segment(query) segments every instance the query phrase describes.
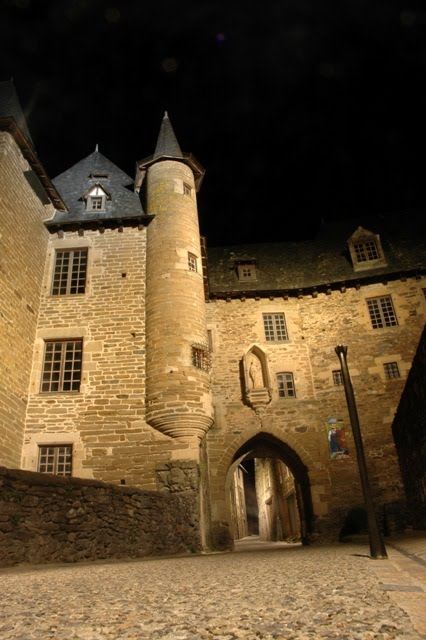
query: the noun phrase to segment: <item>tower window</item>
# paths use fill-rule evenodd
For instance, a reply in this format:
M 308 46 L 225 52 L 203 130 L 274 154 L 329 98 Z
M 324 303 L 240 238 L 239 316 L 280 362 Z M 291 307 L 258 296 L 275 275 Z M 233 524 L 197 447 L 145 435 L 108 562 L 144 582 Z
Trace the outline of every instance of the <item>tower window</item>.
M 210 351 L 207 346 L 200 344 L 194 344 L 191 348 L 191 355 L 192 365 L 197 368 L 205 371 L 209 371 L 211 366 L 211 360 Z
M 332 372 L 333 376 L 333 382 L 335 386 L 343 385 L 343 375 L 341 370 L 339 369 L 337 370 L 335 370 Z
M 188 265 L 189 271 L 196 272 L 197 272 L 197 257 L 193 254 L 188 252 Z
M 263 319 L 265 335 L 265 339 L 268 341 L 284 341 L 288 340 L 288 337 L 284 314 L 279 313 L 277 314 L 263 314 Z
M 399 378 L 400 374 L 397 362 L 387 362 L 389 363 L 384 363 L 384 368 L 385 378 L 388 379 Z
M 39 446 L 38 472 L 63 476 L 71 476 L 72 464 L 72 445 L 61 445 L 59 446 Z
M 85 293 L 87 262 L 87 257 L 88 253 L 87 249 L 80 249 L 76 250 L 62 250 L 56 252 L 51 295 L 81 294 Z
M 382 297 L 367 299 L 367 304 L 373 329 L 395 326 L 399 325 L 398 324 L 392 301 L 391 296 L 384 296 Z
M 355 252 L 356 260 L 359 262 L 364 262 L 372 260 L 376 260 L 380 258 L 378 248 L 375 240 L 368 240 L 358 243 L 354 243 L 353 247 Z
M 192 196 L 192 190 L 191 186 L 184 182 L 183 185 L 183 194 L 187 196 Z
M 41 388 L 41 392 L 77 392 L 80 390 L 82 361 L 82 340 L 68 340 L 64 341 L 49 341 L 45 343 L 45 349 Z
M 278 396 L 281 398 L 285 398 L 296 397 L 294 381 L 293 374 L 290 372 L 285 372 L 277 374 L 278 390 Z

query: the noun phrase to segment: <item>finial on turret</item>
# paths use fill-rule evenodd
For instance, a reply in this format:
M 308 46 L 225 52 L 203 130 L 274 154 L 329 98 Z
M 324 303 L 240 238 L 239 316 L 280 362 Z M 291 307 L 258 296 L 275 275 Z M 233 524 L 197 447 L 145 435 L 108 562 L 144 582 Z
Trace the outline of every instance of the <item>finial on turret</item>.
M 95 148 L 95 152 L 99 152 L 98 144 L 96 144 Z
M 168 113 L 166 110 L 164 113 L 164 118 L 168 118 L 167 119 L 169 118 Z

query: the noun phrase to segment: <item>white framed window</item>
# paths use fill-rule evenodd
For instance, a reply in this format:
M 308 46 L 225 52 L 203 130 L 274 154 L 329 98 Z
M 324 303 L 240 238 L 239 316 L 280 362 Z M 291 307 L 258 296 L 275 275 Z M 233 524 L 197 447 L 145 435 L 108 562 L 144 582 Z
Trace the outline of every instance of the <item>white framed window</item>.
M 287 341 L 288 339 L 287 327 L 286 326 L 285 317 L 283 313 L 275 313 L 271 314 L 263 314 L 263 322 L 264 326 L 265 338 L 268 341 Z
M 192 196 L 192 189 L 190 185 L 184 182 L 183 185 L 183 194 L 190 197 Z
M 343 385 L 344 381 L 343 380 L 343 375 L 341 369 L 337 369 L 339 370 L 333 370 L 332 374 L 333 376 L 333 382 L 335 386 Z
M 39 445 L 38 468 L 37 467 L 38 472 L 63 476 L 71 476 L 72 472 L 72 445 Z
M 277 374 L 278 394 L 279 398 L 292 398 L 296 397 L 293 373 L 289 372 L 283 372 Z
M 366 300 L 373 330 L 374 329 L 389 327 L 398 325 L 397 319 L 393 305 L 391 296 L 380 296 L 382 297 L 372 298 Z
M 197 257 L 193 254 L 189 252 L 188 253 L 188 267 L 189 271 L 196 272 L 197 272 Z
M 77 392 L 80 390 L 82 366 L 82 339 L 77 340 L 45 341 L 45 348 L 40 392 L 44 393 L 63 392 Z
M 397 362 L 388 362 L 383 364 L 385 376 L 386 379 L 389 379 L 400 378 L 400 373 L 399 368 Z
M 84 249 L 62 250 L 57 250 L 55 256 L 55 262 L 52 283 L 51 295 L 60 295 L 81 294 L 85 293 L 88 251 L 85 247 Z

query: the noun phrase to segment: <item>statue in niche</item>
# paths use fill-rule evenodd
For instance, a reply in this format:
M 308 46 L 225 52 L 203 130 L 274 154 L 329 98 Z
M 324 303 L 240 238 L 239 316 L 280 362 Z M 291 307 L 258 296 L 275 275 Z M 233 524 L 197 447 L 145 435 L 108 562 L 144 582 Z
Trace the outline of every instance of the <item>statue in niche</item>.
M 264 383 L 262 367 L 260 360 L 252 353 L 249 367 L 248 374 L 249 388 L 251 389 L 264 388 Z

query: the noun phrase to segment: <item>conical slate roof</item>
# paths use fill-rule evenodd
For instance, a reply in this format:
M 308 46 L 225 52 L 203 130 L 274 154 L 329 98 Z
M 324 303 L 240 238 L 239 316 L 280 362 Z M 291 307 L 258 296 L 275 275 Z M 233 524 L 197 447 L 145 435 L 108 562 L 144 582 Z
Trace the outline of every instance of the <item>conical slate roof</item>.
M 184 158 L 169 118 L 167 112 L 165 112 L 162 122 L 153 158 L 156 159 L 160 157 L 165 156 L 180 158 Z
M 137 219 L 145 216 L 139 195 L 133 191 L 133 180 L 117 166 L 99 152 L 97 148 L 94 152 L 55 178 L 53 182 L 68 208 L 66 212 L 56 212 L 53 218 L 46 222 L 47 226 L 66 224 L 81 224 L 87 222 L 105 222 L 133 218 Z M 86 210 L 85 196 L 94 185 L 100 185 L 108 195 L 105 211 L 90 211 Z

